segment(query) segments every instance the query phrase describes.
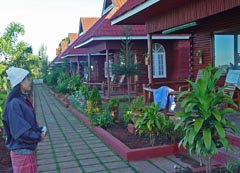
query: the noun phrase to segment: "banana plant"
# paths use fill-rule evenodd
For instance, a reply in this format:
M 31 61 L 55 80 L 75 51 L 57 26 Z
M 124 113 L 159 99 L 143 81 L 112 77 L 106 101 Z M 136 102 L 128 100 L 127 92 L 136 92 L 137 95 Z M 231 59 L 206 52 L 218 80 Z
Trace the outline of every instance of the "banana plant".
M 211 172 L 211 159 L 212 155 L 218 153 L 218 148 L 223 146 L 226 150 L 230 150 L 230 146 L 227 138 L 226 137 L 226 130 L 230 128 L 233 132 L 237 132 L 237 128 L 225 117 L 236 111 L 232 107 L 238 107 L 233 101 L 231 97 L 223 92 L 224 87 L 217 87 L 217 83 L 221 75 L 221 70 L 215 67 L 209 65 L 202 71 L 204 76 L 196 82 L 192 82 L 191 80 L 187 80 L 191 87 L 191 90 L 181 92 L 176 99 L 180 102 L 182 109 L 176 116 L 182 119 L 175 125 L 175 129 L 179 128 L 183 128 L 185 132 L 185 135 L 181 141 L 180 140 L 179 146 L 181 145 L 188 150 L 190 154 L 194 154 L 205 157 L 206 161 L 206 172 L 209 173 Z M 226 106 L 231 105 L 233 106 Z

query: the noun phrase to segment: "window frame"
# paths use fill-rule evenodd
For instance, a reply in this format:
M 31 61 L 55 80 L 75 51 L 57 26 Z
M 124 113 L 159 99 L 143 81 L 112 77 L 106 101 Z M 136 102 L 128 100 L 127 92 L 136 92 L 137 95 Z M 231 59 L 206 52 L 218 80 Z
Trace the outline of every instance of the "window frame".
M 166 53 L 165 49 L 163 45 L 159 43 L 153 43 L 152 48 L 152 57 L 153 73 L 153 78 L 165 78 L 167 77 L 166 70 Z M 161 72 L 159 71 L 162 71 L 162 74 L 158 74 Z M 159 72 L 157 75 L 156 72 L 157 71 Z M 157 62 L 159 64 L 154 64 Z
M 240 31 L 226 31 L 224 32 L 214 32 L 213 35 L 213 58 L 214 56 L 213 61 L 214 66 L 222 69 L 223 74 L 226 74 L 229 68 L 230 69 L 240 69 L 240 35 Z M 232 55 L 230 51 L 227 56 L 233 56 L 233 64 L 232 62 L 228 63 L 227 61 L 221 60 L 224 59 L 218 56 L 218 55 L 221 49 L 221 45 L 218 43 L 216 43 L 217 40 L 215 39 L 222 39 L 220 38 L 215 37 L 217 36 L 233 36 L 232 41 L 231 43 L 233 44 L 232 48 L 233 50 Z M 226 62 L 226 64 L 220 64 L 219 66 L 217 65 L 218 63 L 216 62 Z M 231 63 L 232 65 L 229 64 Z M 223 39 L 225 38 L 221 38 Z M 229 39 L 231 39 L 230 37 Z

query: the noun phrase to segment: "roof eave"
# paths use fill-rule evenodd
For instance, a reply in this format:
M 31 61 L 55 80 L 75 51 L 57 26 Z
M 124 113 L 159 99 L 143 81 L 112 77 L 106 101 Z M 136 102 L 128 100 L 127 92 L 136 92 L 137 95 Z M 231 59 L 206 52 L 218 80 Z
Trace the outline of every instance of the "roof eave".
M 111 24 L 113 25 L 120 24 L 125 20 L 131 17 L 145 9 L 151 6 L 160 1 L 161 0 L 149 0 L 137 6 L 131 10 L 130 10 L 123 14 L 117 17 L 112 20 L 111 19 Z
M 86 41 L 76 45 L 74 48 L 80 48 L 94 41 L 106 41 L 123 40 L 127 38 L 124 36 L 120 36 L 116 37 L 112 36 L 107 36 L 105 37 L 93 37 L 87 40 Z M 189 39 L 189 36 L 179 36 L 175 35 L 171 36 L 169 35 L 165 35 L 167 36 L 152 36 L 152 39 L 157 40 L 157 39 L 162 40 L 166 40 L 166 39 L 170 40 L 179 39 L 186 40 L 184 39 Z M 134 40 L 147 40 L 147 36 L 130 36 L 129 39 Z

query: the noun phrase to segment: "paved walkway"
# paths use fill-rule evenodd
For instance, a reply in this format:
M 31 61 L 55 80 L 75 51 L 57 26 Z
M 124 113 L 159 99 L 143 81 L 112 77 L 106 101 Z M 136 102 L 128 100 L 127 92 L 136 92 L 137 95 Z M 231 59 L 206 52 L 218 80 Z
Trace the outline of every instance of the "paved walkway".
M 102 173 L 157 173 L 166 172 L 164 173 L 174 172 L 174 165 L 181 167 L 190 166 L 186 163 L 182 163 L 180 159 L 175 156 L 171 156 L 140 161 L 128 162 L 112 150 L 104 143 L 89 129 L 80 121 L 66 108 L 57 100 L 52 95 L 47 89 L 40 85 L 36 85 L 34 88 L 35 108 L 39 125 L 46 125 L 49 131 L 45 141 L 39 144 L 37 151 L 37 161 L 39 173 L 91 173 L 95 172 Z

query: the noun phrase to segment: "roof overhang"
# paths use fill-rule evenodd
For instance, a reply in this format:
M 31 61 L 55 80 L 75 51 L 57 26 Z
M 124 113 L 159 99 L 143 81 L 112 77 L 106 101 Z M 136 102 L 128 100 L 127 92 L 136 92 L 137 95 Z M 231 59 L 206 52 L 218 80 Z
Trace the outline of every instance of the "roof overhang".
M 120 23 L 120 22 L 129 18 L 132 16 L 133 16 L 144 10 L 149 7 L 160 1 L 161 0 L 148 0 L 129 11 L 128 11 L 125 13 L 117 17 L 111 21 L 111 24 L 114 25 Z M 143 23 L 141 24 L 143 24 L 146 22 L 143 20 L 142 19 Z M 144 15 L 141 17 L 145 17 Z
M 74 47 L 75 48 L 79 48 L 84 46 L 92 42 L 97 41 L 116 41 L 125 40 L 126 38 L 125 36 L 115 37 L 111 36 L 108 36 L 104 37 L 93 37 L 84 42 L 79 44 Z M 163 36 L 165 35 L 160 35 L 162 36 L 152 36 L 152 39 L 155 40 L 176 40 L 185 39 L 189 39 L 189 36 L 185 36 L 169 35 Z M 146 36 L 130 36 L 129 39 L 132 40 L 146 40 L 149 38 Z
M 70 57 L 68 58 L 79 56 L 88 56 L 88 54 L 72 54 L 70 55 L 66 55 L 60 58 L 62 58 L 62 59 L 66 58 Z M 97 56 L 106 55 L 106 53 L 93 53 L 95 54 L 91 54 L 91 56 Z
M 61 57 L 61 59 L 63 59 L 69 57 L 83 56 L 87 56 L 87 54 L 69 54 L 71 55 L 66 55 Z

